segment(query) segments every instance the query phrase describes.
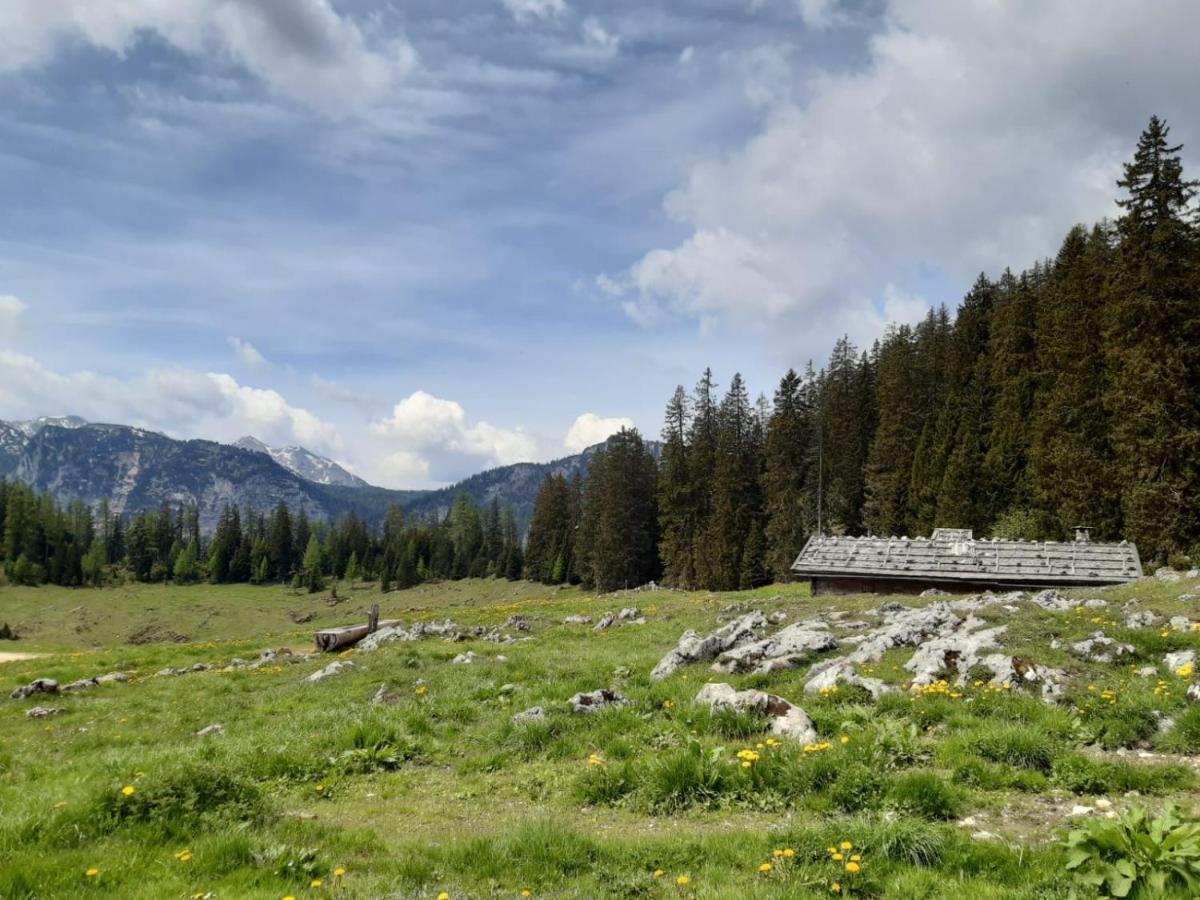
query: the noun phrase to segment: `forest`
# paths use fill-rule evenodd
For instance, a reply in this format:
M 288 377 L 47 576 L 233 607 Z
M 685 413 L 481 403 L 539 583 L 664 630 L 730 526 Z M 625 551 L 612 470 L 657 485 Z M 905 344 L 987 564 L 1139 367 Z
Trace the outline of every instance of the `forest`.
M 316 523 L 282 505 L 269 514 L 227 509 L 212 536 L 201 535 L 194 512 L 185 508 L 148 511 L 129 520 L 79 503 L 62 507 L 18 484 L 0 482 L 0 552 L 7 578 L 18 583 L 101 584 L 114 579 L 289 582 L 316 591 L 330 579 L 380 578 L 385 589 L 408 587 L 430 579 L 494 576 L 611 590 L 658 580 L 673 587 L 731 590 L 787 579 L 791 563 L 811 533 L 926 535 L 934 526 L 972 528 L 978 536 L 1062 540 L 1074 525 L 1089 525 L 1096 540 L 1133 540 L 1147 563 L 1200 561 L 1200 217 L 1193 203 L 1198 182 L 1187 179 L 1165 122 L 1152 117 L 1119 181 L 1116 219 L 1070 229 L 1055 256 L 993 278 L 980 274 L 954 313 L 935 307 L 919 323 L 894 325 L 868 349 L 839 339 L 824 367 L 784 373 L 771 399 L 751 396 L 740 374 L 722 392 L 708 369 L 691 392 L 678 386 L 667 403 L 659 459 L 635 431 L 621 431 L 596 454 L 584 478 L 548 477 L 541 486 L 527 535 L 520 536 L 513 512 L 494 501 L 480 509 L 460 495 L 446 516 L 409 521 L 394 507 L 378 535 L 353 516 L 333 524 Z

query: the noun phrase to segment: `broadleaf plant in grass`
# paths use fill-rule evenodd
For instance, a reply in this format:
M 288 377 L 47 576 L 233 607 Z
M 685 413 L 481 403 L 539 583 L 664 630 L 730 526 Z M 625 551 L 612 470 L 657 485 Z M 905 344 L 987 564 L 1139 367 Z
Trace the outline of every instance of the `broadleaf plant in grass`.
M 1200 820 L 1184 815 L 1176 805 L 1168 805 L 1158 817 L 1151 819 L 1143 807 L 1134 807 L 1112 820 L 1102 819 L 1091 820 L 1085 827 L 1069 832 L 1066 841 L 1067 867 L 1079 881 L 1096 889 L 1104 896 L 1121 897 L 1160 897 L 1169 891 L 1195 897 L 1200 889 Z

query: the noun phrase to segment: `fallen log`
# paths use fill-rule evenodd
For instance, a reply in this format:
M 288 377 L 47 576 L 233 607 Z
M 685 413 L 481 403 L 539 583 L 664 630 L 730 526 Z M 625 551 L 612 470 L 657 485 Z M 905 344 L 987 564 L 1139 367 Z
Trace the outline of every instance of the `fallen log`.
M 320 630 L 315 633 L 315 644 L 317 651 L 326 652 L 352 647 L 374 630 L 385 627 L 401 624 L 400 620 L 384 620 L 378 622 L 374 629 L 370 623 L 359 625 L 346 626 Z

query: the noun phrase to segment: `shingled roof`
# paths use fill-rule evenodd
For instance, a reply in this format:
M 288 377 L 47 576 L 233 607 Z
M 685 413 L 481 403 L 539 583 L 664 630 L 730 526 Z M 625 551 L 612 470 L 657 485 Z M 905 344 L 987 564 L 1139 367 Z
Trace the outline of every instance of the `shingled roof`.
M 791 568 L 796 574 L 808 577 L 849 577 L 937 581 L 994 582 L 999 585 L 1097 585 L 1119 583 L 1141 577 L 1142 571 L 1136 546 L 1124 541 L 1118 544 L 1092 543 L 1084 539 L 1071 542 L 1046 542 L 999 540 L 975 540 L 970 530 L 936 529 L 931 538 L 812 536 Z

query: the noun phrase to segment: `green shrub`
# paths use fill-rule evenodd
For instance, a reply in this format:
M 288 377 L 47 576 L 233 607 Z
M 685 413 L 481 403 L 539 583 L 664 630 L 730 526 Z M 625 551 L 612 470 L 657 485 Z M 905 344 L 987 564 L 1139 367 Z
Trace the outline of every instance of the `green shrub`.
M 1188 555 L 1176 552 L 1170 555 L 1167 560 L 1167 565 L 1172 569 L 1179 571 L 1186 571 L 1192 567 L 1192 560 Z
M 630 761 L 624 761 L 620 763 L 608 763 L 589 766 L 575 784 L 575 795 L 577 800 L 585 805 L 612 804 L 635 791 L 637 787 L 636 771 Z
M 1191 753 L 1200 751 L 1200 705 L 1192 705 L 1176 717 L 1174 726 L 1162 741 L 1164 748 L 1172 750 Z
M 1139 703 L 1120 703 L 1115 706 L 1100 705 L 1085 721 L 1085 727 L 1092 735 L 1094 740 L 1107 750 L 1133 746 L 1154 736 L 1158 729 L 1158 721 L 1149 706 Z
M 1053 780 L 1062 787 L 1076 794 L 1101 794 L 1110 791 L 1108 774 L 1100 763 L 1086 757 L 1075 755 L 1060 758 L 1053 763 Z
M 1005 790 L 1012 789 L 1029 792 L 1042 791 L 1046 785 L 1046 778 L 1040 771 L 1014 768 L 1000 764 L 988 763 L 978 758 L 964 762 L 955 768 L 951 778 L 954 783 L 983 790 Z
M 1054 744 L 1045 734 L 1035 728 L 1027 726 L 999 726 L 989 729 L 974 739 L 973 745 L 977 753 L 986 760 L 1043 771 L 1050 771 L 1054 756 Z
M 954 788 L 932 772 L 924 771 L 917 771 L 901 775 L 894 783 L 891 790 L 891 802 L 898 809 L 923 818 L 934 820 L 943 820 L 956 818 L 959 807 L 959 797 Z
M 216 766 L 186 765 L 180 768 L 161 772 L 128 786 L 133 791 L 127 794 L 124 788 L 115 786 L 102 792 L 93 800 L 92 808 L 99 825 L 117 825 L 129 823 L 152 824 L 171 837 L 185 835 L 195 829 L 201 819 L 218 817 L 229 820 L 244 821 L 257 818 L 264 813 L 264 800 L 259 788 L 250 782 Z
M 731 785 L 731 768 L 724 759 L 725 751 L 723 747 L 707 752 L 694 740 L 684 748 L 667 752 L 654 764 L 645 780 L 644 789 L 651 806 L 657 809 L 667 811 L 711 803 L 722 795 Z
M 1191 897 L 1200 892 L 1200 821 L 1183 818 L 1176 806 L 1167 807 L 1158 818 L 1150 820 L 1143 808 L 1133 808 L 1113 820 L 1091 819 L 1083 828 L 1071 831 L 1066 838 L 1067 867 L 1079 881 L 1107 895 L 1118 897 L 1160 897 L 1169 890 L 1186 889 Z
M 887 793 L 889 785 L 886 775 L 876 767 L 859 764 L 845 767 L 838 772 L 836 779 L 827 791 L 832 802 L 843 810 L 849 812 L 854 812 L 878 807 Z

